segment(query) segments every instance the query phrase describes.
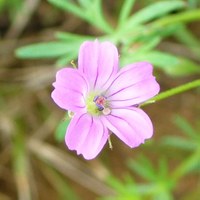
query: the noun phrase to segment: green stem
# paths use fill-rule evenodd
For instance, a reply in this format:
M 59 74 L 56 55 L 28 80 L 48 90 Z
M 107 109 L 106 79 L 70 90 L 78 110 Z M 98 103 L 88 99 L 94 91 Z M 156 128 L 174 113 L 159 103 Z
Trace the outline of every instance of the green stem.
M 141 105 L 142 106 L 152 103 L 162 100 L 175 95 L 186 91 L 200 86 L 200 79 L 193 81 L 177 87 L 166 91 L 161 93 L 148 101 Z

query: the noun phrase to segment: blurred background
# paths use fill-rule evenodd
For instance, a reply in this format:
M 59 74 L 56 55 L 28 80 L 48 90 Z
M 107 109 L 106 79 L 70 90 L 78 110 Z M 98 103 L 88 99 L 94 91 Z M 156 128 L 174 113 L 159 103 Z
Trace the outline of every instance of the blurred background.
M 56 71 L 61 67 L 72 66 L 71 60 L 76 64 L 79 46 L 83 41 L 96 39 L 113 41 L 119 48 L 121 66 L 133 62 L 146 60 L 154 64 L 154 73 L 161 87 L 161 92 L 195 80 L 199 79 L 200 69 L 200 0 L 163 0 L 46 0 L 0 0 L 0 200 L 69 200 L 162 200 L 199 200 L 200 194 L 200 106 L 199 102 L 200 88 L 196 88 L 158 102 L 143 107 L 150 117 L 154 125 L 154 137 L 136 149 L 130 149 L 116 137 L 112 137 L 113 151 L 107 144 L 96 159 L 88 161 L 68 150 L 63 139 L 68 122 L 65 111 L 56 106 L 50 96 Z

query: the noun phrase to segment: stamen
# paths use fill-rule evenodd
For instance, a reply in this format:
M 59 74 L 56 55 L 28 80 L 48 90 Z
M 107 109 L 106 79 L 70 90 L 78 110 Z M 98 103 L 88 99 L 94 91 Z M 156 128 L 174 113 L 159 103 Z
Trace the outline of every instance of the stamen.
M 100 96 L 95 96 L 93 100 L 95 103 L 96 101 L 99 97 Z
M 73 118 L 74 114 L 72 111 L 68 111 L 68 115 L 70 119 Z
M 96 104 L 97 107 L 99 111 L 103 111 L 104 109 L 104 107 L 100 105 Z
M 103 114 L 105 115 L 109 115 L 111 112 L 111 108 L 109 107 L 109 103 L 106 96 L 99 94 L 101 95 L 95 95 L 92 93 L 91 93 L 86 100 L 86 104 L 88 113 L 93 114 L 91 115 L 96 115 L 98 116 Z
M 113 148 L 110 136 L 109 134 L 108 141 L 109 147 L 112 151 Z
M 71 60 L 71 65 L 72 63 L 73 68 L 77 68 L 76 63 L 75 65 L 74 60 Z
M 103 112 L 104 115 L 109 115 L 111 112 L 110 108 L 104 108 L 102 112 Z

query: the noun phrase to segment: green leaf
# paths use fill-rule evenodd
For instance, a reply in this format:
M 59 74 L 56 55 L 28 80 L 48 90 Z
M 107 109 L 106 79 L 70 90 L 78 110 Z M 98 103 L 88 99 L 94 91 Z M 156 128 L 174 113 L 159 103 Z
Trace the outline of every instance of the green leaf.
M 114 190 L 118 192 L 116 194 L 109 197 L 106 197 L 108 196 L 99 199 L 104 200 L 143 200 L 142 195 L 139 189 L 138 189 L 139 187 L 134 181 L 133 177 L 129 176 L 124 177 L 125 180 L 123 181 L 113 176 L 109 176 L 107 181 L 108 185 L 110 185 Z
M 172 176 L 174 180 L 178 180 L 183 177 L 190 173 L 197 168 L 200 168 L 200 148 L 198 149 L 196 150 L 198 151 L 193 152 L 193 153 L 190 157 L 186 159 L 173 171 Z
M 155 180 L 156 175 L 154 169 L 154 168 L 150 162 L 146 157 L 142 156 L 141 156 L 138 161 L 134 160 L 130 160 L 128 163 L 129 168 L 133 170 L 137 173 L 142 177 L 148 180 L 151 180 L 149 181 Z
M 179 59 L 176 57 L 172 55 L 165 53 L 157 51 L 151 51 L 153 52 L 149 52 L 145 55 L 143 56 L 145 57 L 147 61 L 149 61 L 155 65 L 161 68 L 166 70 L 166 68 L 170 68 L 169 67 L 177 65 L 179 63 Z
M 57 39 L 62 40 L 65 42 L 74 43 L 81 44 L 83 41 L 88 40 L 94 40 L 95 38 L 91 36 L 86 35 L 82 35 L 66 32 L 57 32 L 55 35 Z
M 178 64 L 171 67 L 166 68 L 166 70 L 165 70 L 169 75 L 176 76 L 186 76 L 191 75 L 200 74 L 200 65 L 197 64 L 190 60 L 183 58 L 179 57 L 179 62 Z
M 75 52 L 69 52 L 68 54 L 61 57 L 56 61 L 56 66 L 61 67 L 63 67 L 69 64 L 72 65 L 70 63 L 76 59 L 77 57 L 78 52 L 74 53 Z
M 163 199 L 169 199 L 167 198 L 171 196 L 171 191 L 176 185 L 174 181 L 171 178 L 169 174 L 168 168 L 168 164 L 165 158 L 164 157 L 159 160 L 159 168 L 157 169 L 153 166 L 149 159 L 145 157 L 140 157 L 138 161 L 137 162 L 132 160 L 130 160 L 129 167 L 135 171 L 142 177 L 148 180 L 148 184 L 139 185 L 137 189 L 137 191 L 143 194 L 154 197 L 154 198 L 151 199 L 157 199 L 158 195 L 159 195 L 163 194 L 163 198 L 166 194 L 167 196 L 168 197 Z
M 186 23 L 196 21 L 200 19 L 200 9 L 196 9 L 196 10 L 187 11 L 180 13 L 169 16 L 167 16 L 157 20 L 151 24 L 151 28 L 155 29 L 158 28 L 163 28 L 169 25 L 179 23 Z
M 87 21 L 89 20 L 89 17 L 88 12 L 84 12 L 84 10 L 80 7 L 76 5 L 69 0 L 47 0 L 48 2 L 61 9 L 72 13 L 77 16 Z
M 142 9 L 135 14 L 131 17 L 130 17 L 125 26 L 129 28 L 134 28 L 136 25 L 145 23 L 156 18 L 158 18 L 172 11 L 181 9 L 185 7 L 185 3 L 183 1 L 179 1 L 175 0 L 176 1 L 165 1 L 157 2 L 146 7 Z
M 53 189 L 57 192 L 58 196 L 56 199 L 61 200 L 69 200 L 67 199 L 74 200 L 80 200 L 79 196 L 77 194 L 73 189 L 71 186 L 71 184 L 67 181 L 65 176 L 63 176 L 56 170 L 50 165 L 47 165 L 45 164 L 40 166 L 43 168 L 41 169 L 45 177 L 49 177 L 48 178 L 49 183 Z
M 67 128 L 69 124 L 71 119 L 70 119 L 68 115 L 66 115 L 64 119 L 58 124 L 55 134 L 56 140 L 60 142 L 64 140 Z
M 200 1 L 198 0 L 188 0 L 188 6 L 192 9 L 199 7 L 197 6 L 200 5 Z M 192 199 L 193 199 L 193 198 L 192 197 Z
M 154 200 L 174 200 L 174 198 L 172 194 L 171 195 L 170 191 L 157 191 L 159 192 L 154 195 Z
M 122 7 L 119 15 L 118 24 L 119 27 L 123 26 L 123 25 L 126 21 L 130 13 L 132 8 L 133 8 L 135 1 L 136 0 L 125 0 Z
M 139 41 L 138 43 L 139 47 L 136 51 L 136 53 L 140 54 L 144 54 L 149 51 L 155 47 L 160 43 L 161 39 L 159 36 L 155 36 L 155 37 L 148 38 L 148 40 L 141 41 L 141 45 Z
M 81 7 L 86 8 L 90 7 L 91 3 L 91 0 L 78 0 L 78 1 L 81 6 Z
M 166 145 L 170 147 L 178 148 L 184 150 L 190 151 L 194 151 L 199 145 L 198 143 L 194 143 L 194 141 L 193 141 L 179 137 L 175 136 L 168 136 L 164 137 L 161 141 L 161 144 Z
M 144 53 L 138 54 L 136 53 L 133 58 L 132 56 L 131 58 L 130 54 L 127 54 L 125 58 L 126 62 L 127 62 L 126 64 L 137 61 L 143 61 L 145 60 L 155 65 L 155 67 L 162 68 L 160 69 L 167 70 L 168 67 L 171 67 L 175 65 L 179 64 L 179 59 L 176 57 L 172 55 L 165 53 L 157 51 L 151 51 L 149 52 L 145 52 L 145 55 Z M 132 52 L 131 53 L 132 55 Z
M 191 49 L 191 50 L 197 57 L 198 59 L 200 56 L 200 40 L 194 36 L 194 34 L 190 31 L 189 30 L 185 25 L 179 25 L 177 31 L 174 32 L 174 35 L 178 41 L 179 41 L 189 48 Z
M 91 21 L 90 22 L 92 25 L 97 27 L 101 30 L 108 34 L 110 34 L 114 32 L 114 31 L 112 27 L 104 17 L 104 16 L 101 4 L 101 0 L 94 0 L 93 3 L 94 1 L 93 8 L 91 10 L 90 17 Z
M 195 74 L 200 74 L 200 66 L 192 61 L 185 58 L 180 57 L 172 55 L 167 53 L 156 51 L 150 51 L 152 52 L 148 52 L 137 54 L 135 54 L 135 57 L 128 61 L 140 61 L 145 60 L 153 64 L 154 66 L 163 70 L 168 74 L 172 76 L 185 76 Z M 129 56 L 130 58 L 130 55 L 127 55 L 127 57 Z
M 15 53 L 16 53 L 16 56 L 20 58 L 52 58 L 61 56 L 66 54 L 72 50 L 72 45 L 67 44 L 69 43 L 59 42 L 47 42 L 45 43 L 41 43 L 33 44 L 26 46 L 18 48 Z
M 159 168 L 158 173 L 159 177 L 161 180 L 166 178 L 168 175 L 168 163 L 165 157 L 160 157 L 159 162 Z
M 177 40 L 178 40 L 184 44 L 188 46 L 188 45 L 192 47 L 196 47 L 194 46 L 198 47 L 200 46 L 200 42 L 199 39 L 194 36 L 194 35 L 185 25 L 181 24 L 179 24 L 177 29 L 175 33 L 174 31 L 174 34 Z
M 62 56 L 57 60 L 56 65 L 60 67 L 65 66 L 65 65 L 70 63 L 73 60 L 77 59 L 78 53 L 78 49 L 79 49 L 81 44 L 85 41 L 90 40 L 94 40 L 95 38 L 91 36 L 84 36 L 76 34 L 66 32 L 57 32 L 56 34 L 56 38 L 65 42 L 72 47 L 71 51 L 69 51 L 66 55 Z
M 57 39 L 62 40 L 62 41 L 49 42 L 33 44 L 17 49 L 16 54 L 18 57 L 23 58 L 49 58 L 60 57 L 59 61 L 58 62 L 60 67 L 64 64 L 66 64 L 73 59 L 77 58 L 78 50 L 80 46 L 84 41 L 89 40 L 93 40 L 94 38 L 95 37 L 88 36 L 84 36 L 76 34 L 71 33 L 57 32 L 55 36 L 56 36 Z M 66 60 L 65 62 L 63 61 Z
M 47 0 L 51 3 L 61 9 L 72 13 L 77 16 L 86 21 L 92 25 L 98 28 L 106 33 L 112 33 L 113 31 L 113 29 L 104 18 L 104 17 L 101 5 L 101 0 L 96 0 L 90 1 L 90 3 L 89 5 L 87 1 L 85 4 L 81 1 L 80 3 L 81 5 L 76 4 L 71 2 L 72 1 L 60 0 Z
M 176 116 L 174 120 L 175 124 L 183 131 L 183 133 L 191 138 L 195 139 L 196 140 L 198 136 L 200 139 L 199 133 L 198 135 L 198 131 L 195 131 L 193 127 L 189 124 L 189 122 L 184 119 L 184 118 L 180 116 Z
M 6 0 L 0 0 L 0 12 L 4 9 Z

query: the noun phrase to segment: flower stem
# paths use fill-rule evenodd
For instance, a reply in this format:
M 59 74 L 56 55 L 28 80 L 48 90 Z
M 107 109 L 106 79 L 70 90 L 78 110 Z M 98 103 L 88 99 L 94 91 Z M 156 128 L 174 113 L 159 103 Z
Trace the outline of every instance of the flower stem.
M 149 101 L 146 102 L 141 105 L 142 106 L 152 103 L 162 100 L 175 95 L 186 91 L 200 86 L 200 79 L 193 81 L 182 85 L 168 90 L 164 92 L 163 92 L 149 100 Z

